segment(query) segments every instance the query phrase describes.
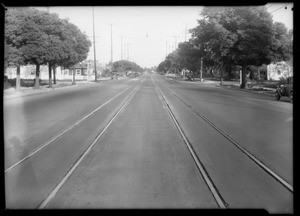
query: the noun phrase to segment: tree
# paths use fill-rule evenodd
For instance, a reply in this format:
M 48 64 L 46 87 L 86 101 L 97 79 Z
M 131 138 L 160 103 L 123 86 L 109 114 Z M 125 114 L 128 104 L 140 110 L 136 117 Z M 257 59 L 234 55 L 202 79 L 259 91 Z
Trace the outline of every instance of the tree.
M 246 66 L 251 65 L 259 66 L 270 62 L 270 47 L 272 43 L 272 17 L 267 11 L 265 7 L 235 7 L 233 8 L 205 8 L 202 12 L 203 19 L 199 21 L 199 26 L 197 26 L 193 33 L 194 41 L 202 46 L 204 50 L 210 58 L 217 62 L 221 62 L 226 66 L 228 63 L 242 66 L 242 81 L 241 88 L 246 88 Z
M 15 40 L 15 44 L 19 45 L 19 50 L 22 54 L 25 64 L 36 64 L 36 75 L 35 84 L 34 88 L 39 88 L 39 80 L 40 66 L 47 63 L 48 48 L 47 35 L 43 30 L 44 24 L 45 19 L 43 19 L 43 14 L 39 11 L 35 9 L 29 8 L 25 8 L 23 9 L 19 9 L 24 16 L 20 17 L 17 28 L 18 28 Z
M 124 72 L 131 71 L 140 72 L 144 70 L 138 65 L 134 62 L 133 62 L 126 60 L 122 60 L 114 62 L 112 64 L 112 71 L 115 72 Z
M 196 48 L 192 43 L 188 42 L 178 43 L 178 51 L 177 56 L 180 66 L 180 68 L 184 68 L 190 71 L 195 72 L 199 69 L 200 65 L 200 58 L 203 57 L 203 52 L 201 52 L 201 50 Z
M 63 59 L 67 57 L 68 54 L 64 48 L 64 41 L 62 36 L 64 30 L 62 20 L 60 19 L 59 18 L 57 14 L 52 14 L 45 12 L 43 12 L 44 24 L 45 25 L 43 29 L 43 30 L 47 36 L 48 49 L 48 53 L 47 54 L 46 59 L 48 63 L 49 71 L 49 87 L 52 88 L 52 70 L 53 68 L 54 76 L 54 84 L 56 83 L 55 76 L 55 68 L 57 67 L 57 63 Z
M 47 19 L 46 28 L 44 28 L 44 32 L 48 35 L 47 41 L 49 45 L 47 60 L 49 65 L 49 82 L 51 79 L 51 68 L 53 68 L 54 84 L 56 83 L 56 67 L 60 66 L 68 68 L 86 59 L 88 55 L 89 50 L 91 46 L 91 42 L 85 33 L 81 32 L 79 28 L 75 25 L 71 23 L 66 19 L 59 19 L 58 14 L 49 14 L 44 14 Z
M 62 20 L 63 27 L 63 31 L 61 32 L 63 41 L 62 48 L 64 50 L 65 54 L 63 58 L 56 62 L 56 66 L 61 66 L 65 68 L 68 68 L 76 64 L 81 62 L 87 58 L 91 44 L 92 46 L 91 42 L 86 34 L 80 31 L 80 29 L 75 25 L 71 23 L 66 19 Z M 73 76 L 75 75 L 73 72 Z
M 191 43 L 192 43 L 201 50 L 205 64 L 213 68 L 217 65 L 222 67 L 221 72 L 221 79 L 223 76 L 223 68 L 225 68 L 230 75 L 232 64 L 232 57 L 230 54 L 230 47 L 237 41 L 237 37 L 224 27 L 220 21 L 222 17 L 228 17 L 229 15 L 227 10 L 219 8 L 204 8 L 201 14 L 204 16 L 204 19 L 198 21 L 199 25 L 195 28 L 190 30 L 192 36 Z
M 15 47 L 11 45 L 7 45 L 5 42 L 5 54 L 4 56 L 5 68 L 8 67 L 16 67 L 17 69 L 17 71 L 16 76 L 17 74 L 16 81 L 16 90 L 19 90 L 21 86 L 20 77 L 20 68 L 24 63 L 22 56 L 22 55 L 19 50 Z
M 6 23 L 6 34 L 7 54 L 13 53 L 14 55 L 19 54 L 22 59 L 22 64 L 36 64 L 36 71 L 35 88 L 39 88 L 39 74 L 40 65 L 49 64 L 49 86 L 51 87 L 52 83 L 51 74 L 51 68 L 53 68 L 55 73 L 55 68 L 58 66 L 63 66 L 68 67 L 80 62 L 87 58 L 87 57 L 91 43 L 86 35 L 79 30 L 77 26 L 59 18 L 57 14 L 51 14 L 31 8 L 23 8 L 19 9 L 8 9 Z M 7 61 L 12 59 L 7 57 Z
M 277 22 L 275 22 L 272 27 L 273 32 L 272 43 L 272 44 L 270 48 L 270 58 L 272 62 L 276 62 L 289 60 L 291 58 L 292 52 L 290 44 L 292 43 L 292 35 L 291 37 L 292 32 L 290 30 L 289 34 L 288 31 L 286 27 L 283 23 Z
M 271 60 L 270 57 L 270 47 L 272 43 L 272 19 L 271 15 L 267 12 L 265 7 L 252 7 L 248 8 L 241 8 L 236 11 L 238 18 L 243 19 L 238 25 L 239 28 L 235 31 L 238 37 L 238 41 L 234 45 L 231 50 L 232 50 L 233 56 L 235 62 L 242 67 L 242 81 L 241 88 L 245 88 L 247 80 L 246 77 L 246 67 L 249 65 L 260 66 L 264 64 L 269 64 Z
M 180 63 L 178 53 L 178 49 L 169 54 L 166 58 L 166 66 L 168 66 L 168 67 L 167 71 L 171 72 L 175 74 L 176 74 L 180 71 L 182 70 L 182 65 Z
M 157 70 L 159 73 L 163 74 L 167 73 L 168 69 L 170 66 L 167 64 L 169 63 L 166 59 L 158 65 Z
M 25 64 L 23 56 L 21 50 L 20 52 L 20 47 L 23 45 L 18 41 L 20 41 L 21 33 L 19 29 L 20 21 L 24 18 L 24 14 L 22 10 L 18 10 L 13 8 L 8 10 L 7 10 L 5 18 L 5 42 L 4 55 L 4 64 L 5 68 L 8 67 L 17 67 L 16 88 L 16 90 L 19 90 L 21 85 L 20 80 L 20 67 Z

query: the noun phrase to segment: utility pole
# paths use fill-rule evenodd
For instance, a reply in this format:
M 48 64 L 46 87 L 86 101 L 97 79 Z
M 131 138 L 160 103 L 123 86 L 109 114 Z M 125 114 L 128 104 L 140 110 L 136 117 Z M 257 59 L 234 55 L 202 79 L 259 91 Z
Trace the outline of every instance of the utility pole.
M 123 36 L 121 36 L 121 60 L 123 60 Z
M 167 56 L 168 51 L 167 53 L 168 50 L 168 45 L 166 40 L 166 58 Z
M 94 50 L 94 64 L 95 78 L 95 82 L 97 82 L 97 76 L 96 61 L 96 53 L 95 38 L 95 32 L 94 17 L 94 7 L 92 7 L 93 11 L 92 16 L 93 14 L 93 36 Z
M 201 56 L 201 62 L 200 75 L 200 82 L 204 81 L 203 80 L 202 77 L 203 69 L 202 71 L 203 67 L 203 59 Z
M 129 62 L 129 45 L 131 44 L 127 43 L 127 59 Z
M 175 43 L 174 50 L 176 50 L 177 42 L 177 35 L 173 36 L 175 37 Z
M 187 39 L 187 23 L 185 23 L 185 43 Z
M 111 64 L 113 61 L 113 38 L 112 25 L 115 23 L 110 23 L 111 27 Z

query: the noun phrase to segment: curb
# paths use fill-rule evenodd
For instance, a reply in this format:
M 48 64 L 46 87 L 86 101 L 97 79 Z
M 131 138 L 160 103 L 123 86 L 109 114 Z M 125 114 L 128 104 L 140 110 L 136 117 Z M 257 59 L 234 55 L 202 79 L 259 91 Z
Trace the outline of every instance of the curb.
M 257 94 L 264 95 L 272 97 L 274 97 L 275 91 L 267 91 L 270 93 L 260 91 L 256 91 L 245 89 L 241 89 L 228 87 L 222 86 L 218 85 L 220 86 L 215 86 L 218 87 L 223 88 L 235 91 L 239 91 L 252 93 Z
M 197 81 L 193 81 L 189 82 L 185 80 L 181 80 L 175 79 L 171 77 L 166 77 L 170 80 L 186 83 L 190 83 L 195 84 L 206 86 L 208 86 L 215 87 L 216 83 L 220 83 L 218 82 L 208 82 L 208 83 L 204 81 L 204 82 Z
M 264 95 L 272 97 L 274 97 L 275 90 L 273 91 L 271 90 L 267 92 L 259 91 L 255 91 L 248 89 L 242 89 L 229 87 L 223 86 L 220 85 L 218 81 L 218 84 L 211 82 L 213 83 L 198 82 L 196 81 L 191 83 L 202 85 L 208 87 L 212 87 L 223 88 L 235 91 L 247 92 L 257 94 Z M 184 80 L 177 80 L 171 77 L 167 77 L 171 80 L 182 82 L 187 82 Z
M 17 98 L 30 96 L 35 95 L 44 94 L 49 93 L 55 90 L 57 90 L 69 88 L 76 87 L 88 84 L 95 84 L 91 82 L 89 83 L 82 83 L 78 85 L 78 84 L 73 85 L 61 86 L 54 87 L 50 88 L 48 87 L 37 89 L 37 92 L 21 92 L 21 91 L 16 94 L 9 95 L 5 95 L 5 93 L 4 91 L 3 98 L 4 100 Z M 34 88 L 30 89 L 31 90 Z
M 21 91 L 16 94 L 8 95 L 5 94 L 5 92 L 4 90 L 3 97 L 4 100 L 17 98 L 29 96 L 35 95 L 48 93 L 53 91 L 54 90 L 64 89 L 68 88 L 77 87 L 89 84 L 97 84 L 101 82 L 109 81 L 112 79 L 108 78 L 104 78 L 106 79 L 98 79 L 97 82 L 93 81 L 86 81 L 76 82 L 76 84 L 74 85 L 58 86 L 50 88 L 48 87 L 37 89 L 37 92 L 29 92 L 31 93 L 21 92 Z M 32 90 L 31 88 L 30 90 Z

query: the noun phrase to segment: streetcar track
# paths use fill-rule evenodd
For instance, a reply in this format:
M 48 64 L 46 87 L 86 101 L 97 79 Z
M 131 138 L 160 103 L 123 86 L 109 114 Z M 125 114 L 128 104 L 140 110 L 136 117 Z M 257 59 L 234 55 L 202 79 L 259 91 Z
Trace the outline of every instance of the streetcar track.
M 158 96 L 165 106 L 170 116 L 178 130 L 183 140 L 192 156 L 193 159 L 199 171 L 208 187 L 214 198 L 216 202 L 220 208 L 224 209 L 228 208 L 228 205 L 223 198 L 217 188 L 214 184 L 207 171 L 193 148 L 193 147 L 189 141 L 183 130 L 180 126 L 178 121 L 170 108 L 169 104 L 168 104 L 160 90 L 158 86 L 154 82 L 152 76 L 151 77 L 153 84 Z
M 224 131 L 218 127 L 212 122 L 209 120 L 202 114 L 197 110 L 190 105 L 185 102 L 177 95 L 172 91 L 166 87 L 165 86 L 163 87 L 176 97 L 175 98 L 182 103 L 189 109 L 211 126 L 222 135 L 247 156 L 255 163 L 265 171 L 272 177 L 281 184 L 287 189 L 291 192 L 293 193 L 293 186 L 289 184 L 289 183 L 276 173 L 263 162 L 259 159 L 252 153 L 243 147 L 239 144 Z
M 79 120 L 74 124 L 69 127 L 60 133 L 53 137 L 49 140 L 45 142 L 39 147 L 29 154 L 17 162 L 5 169 L 5 173 L 9 172 L 10 171 L 23 162 L 34 155 L 47 146 L 51 143 L 56 140 L 63 135 L 72 129 L 80 124 L 85 120 L 91 116 L 96 112 L 112 101 L 119 96 L 129 89 L 129 88 L 133 86 L 129 86 L 113 97 L 97 108 L 95 109 L 87 115 Z
M 122 105 L 106 125 L 96 137 L 94 140 L 88 147 L 79 157 L 76 161 L 70 168 L 63 178 L 48 195 L 44 201 L 38 206 L 38 209 L 44 209 L 50 201 L 54 198 L 56 194 L 72 174 L 79 165 L 80 163 L 90 151 L 97 142 L 102 136 L 111 124 L 118 116 L 123 110 L 127 105 L 131 99 L 135 94 L 140 87 L 142 82 L 140 82 L 134 89 L 130 94 L 129 96 Z

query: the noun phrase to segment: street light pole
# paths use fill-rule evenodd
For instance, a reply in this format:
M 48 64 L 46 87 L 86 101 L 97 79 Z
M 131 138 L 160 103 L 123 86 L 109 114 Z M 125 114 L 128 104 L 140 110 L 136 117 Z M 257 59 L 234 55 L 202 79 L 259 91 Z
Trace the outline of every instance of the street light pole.
M 203 80 L 202 78 L 202 74 L 203 70 L 202 72 L 203 66 L 203 59 L 201 56 L 201 62 L 200 75 L 200 82 L 204 81 Z
M 93 36 L 94 50 L 94 64 L 95 78 L 95 82 L 97 82 L 97 76 L 96 61 L 96 54 L 95 39 L 95 32 L 94 17 L 94 7 L 92 7 L 93 11 L 92 16 L 93 14 Z

